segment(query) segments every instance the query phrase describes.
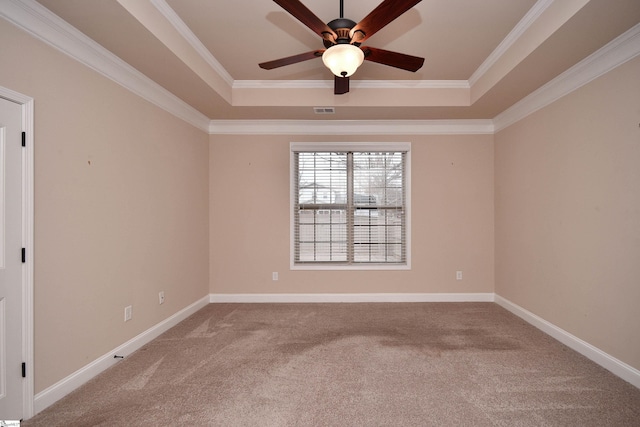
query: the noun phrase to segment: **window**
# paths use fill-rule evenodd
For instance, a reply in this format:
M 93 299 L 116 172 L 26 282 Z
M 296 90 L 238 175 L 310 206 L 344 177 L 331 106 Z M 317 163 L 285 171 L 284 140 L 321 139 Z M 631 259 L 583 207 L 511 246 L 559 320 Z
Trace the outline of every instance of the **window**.
M 291 146 L 292 165 L 292 268 L 409 268 L 409 259 L 407 239 L 409 224 L 408 194 L 409 144 L 296 144 Z

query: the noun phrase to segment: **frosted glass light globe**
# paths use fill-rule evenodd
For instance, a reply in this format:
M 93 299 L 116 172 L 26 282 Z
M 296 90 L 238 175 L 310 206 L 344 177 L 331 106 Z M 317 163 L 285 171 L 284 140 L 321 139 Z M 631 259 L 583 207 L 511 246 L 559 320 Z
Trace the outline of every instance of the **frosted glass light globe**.
M 333 74 L 339 77 L 350 77 L 364 61 L 364 54 L 362 50 L 356 46 L 349 44 L 337 44 L 330 47 L 323 53 L 322 58 L 324 64 L 331 70 Z

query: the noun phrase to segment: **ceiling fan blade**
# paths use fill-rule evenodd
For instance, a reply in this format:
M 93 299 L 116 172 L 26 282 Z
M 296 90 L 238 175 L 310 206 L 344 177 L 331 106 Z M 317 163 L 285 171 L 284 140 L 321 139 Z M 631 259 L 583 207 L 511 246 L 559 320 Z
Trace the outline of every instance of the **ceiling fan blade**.
M 306 26 L 325 39 L 335 42 L 337 36 L 333 30 L 298 0 L 274 0 L 274 2 L 280 6 Z
M 342 77 L 334 76 L 334 94 L 337 95 L 344 94 L 349 92 L 349 77 Z
M 422 0 L 384 0 L 372 11 L 364 18 L 351 30 L 352 42 L 362 43 L 382 28 L 394 20 L 420 2 Z
M 367 60 L 405 70 L 415 72 L 423 66 L 424 62 L 424 58 L 404 54 L 371 47 L 361 47 L 361 49 L 365 55 L 365 60 Z
M 269 70 L 276 68 L 301 62 L 312 59 L 321 57 L 324 51 L 324 49 L 320 50 L 317 50 L 295 55 L 271 61 L 260 63 L 259 66 L 264 69 Z

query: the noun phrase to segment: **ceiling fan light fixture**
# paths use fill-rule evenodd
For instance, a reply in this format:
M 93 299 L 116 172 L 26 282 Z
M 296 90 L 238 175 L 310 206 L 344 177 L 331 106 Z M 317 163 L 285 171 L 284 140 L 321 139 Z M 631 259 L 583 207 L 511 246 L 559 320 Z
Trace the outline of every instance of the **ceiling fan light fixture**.
M 326 49 L 322 56 L 323 63 L 331 70 L 333 74 L 339 77 L 350 77 L 364 61 L 364 53 L 360 48 L 351 44 L 345 43 L 343 44 L 337 44 Z

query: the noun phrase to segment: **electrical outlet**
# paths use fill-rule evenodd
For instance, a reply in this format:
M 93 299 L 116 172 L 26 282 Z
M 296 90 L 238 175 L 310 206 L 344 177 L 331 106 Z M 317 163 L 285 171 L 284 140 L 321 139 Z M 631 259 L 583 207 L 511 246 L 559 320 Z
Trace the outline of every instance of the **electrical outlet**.
M 163 304 L 164 302 L 165 297 L 164 295 L 164 291 L 160 291 L 159 294 L 159 304 Z
M 124 320 L 125 322 L 131 320 L 132 316 L 132 305 L 125 307 L 124 312 Z
M 272 279 L 273 281 L 277 281 L 279 278 L 278 272 L 273 272 L 272 275 Z
M 456 271 L 456 280 L 462 280 L 463 278 L 463 272 L 461 270 L 457 270 L 459 271 Z

